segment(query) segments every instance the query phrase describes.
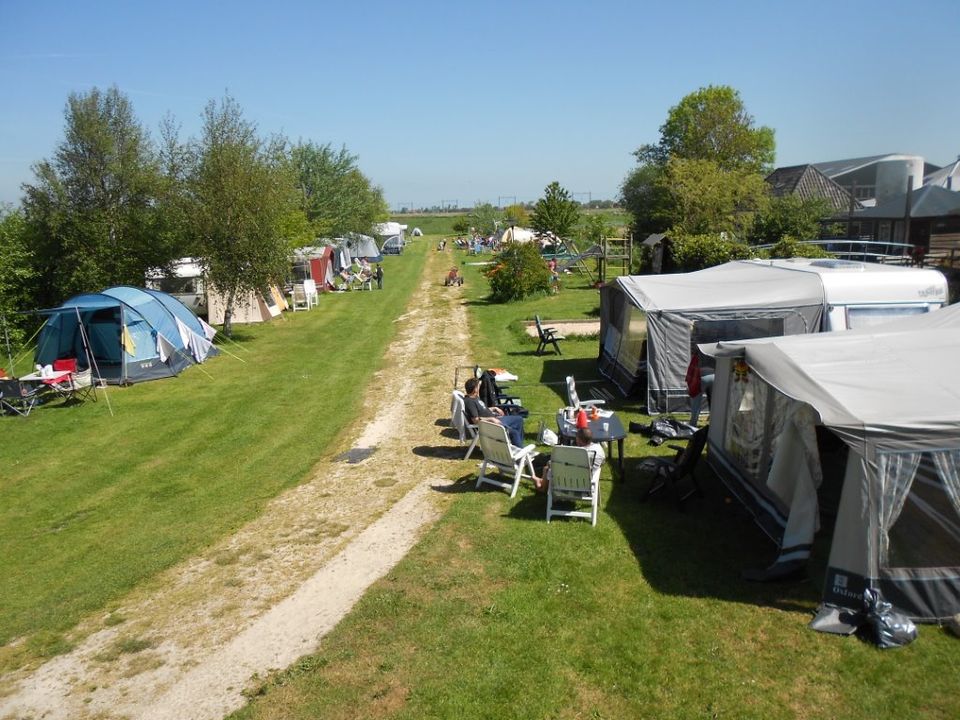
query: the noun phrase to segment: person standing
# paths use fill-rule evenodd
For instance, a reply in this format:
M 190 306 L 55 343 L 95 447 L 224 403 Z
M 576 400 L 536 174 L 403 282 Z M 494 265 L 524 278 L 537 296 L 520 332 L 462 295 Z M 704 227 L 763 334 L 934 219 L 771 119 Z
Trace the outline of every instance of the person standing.
M 381 264 L 378 263 L 375 271 L 374 276 L 376 280 L 378 289 L 382 290 L 383 286 L 383 272 Z

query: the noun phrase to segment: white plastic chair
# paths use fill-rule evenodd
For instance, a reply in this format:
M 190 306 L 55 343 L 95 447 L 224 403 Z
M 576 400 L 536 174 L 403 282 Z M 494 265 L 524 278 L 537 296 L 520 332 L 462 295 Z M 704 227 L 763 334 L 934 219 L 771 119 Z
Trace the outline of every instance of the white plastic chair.
M 451 400 L 451 424 L 458 432 L 461 445 L 470 440 L 464 459 L 469 459 L 471 455 L 478 443 L 479 438 L 477 426 L 469 423 L 466 416 L 465 409 L 464 396 L 462 392 L 458 390 L 453 390 Z
M 319 295 L 316 283 L 312 278 L 306 278 L 303 283 L 304 292 L 306 297 L 308 308 L 319 305 Z
M 550 464 L 550 476 L 547 493 L 547 502 L 546 519 L 549 524 L 552 516 L 580 517 L 591 520 L 591 525 L 596 526 L 600 498 L 599 481 L 600 468 L 592 472 L 592 460 L 590 451 L 583 447 L 558 445 L 552 449 Z M 577 502 L 588 502 L 592 505 L 590 511 L 571 509 L 556 509 L 553 504 L 557 500 L 565 500 Z
M 293 285 L 291 293 L 291 302 L 290 304 L 292 311 L 305 310 L 309 310 L 311 307 L 303 284 L 298 283 Z
M 573 376 L 567 376 L 566 381 L 568 401 L 568 406 L 577 409 L 583 407 L 588 408 L 605 404 L 605 401 L 599 399 L 583 400 L 579 399 L 576 389 L 575 381 Z
M 481 421 L 478 426 L 480 446 L 485 457 L 481 465 L 476 486 L 478 490 L 483 482 L 505 490 L 509 490 L 511 498 L 515 497 L 521 477 L 533 479 L 535 475 L 532 463 L 533 458 L 538 455 L 533 444 L 518 448 L 510 444 L 506 427 L 492 422 Z M 497 471 L 498 477 L 487 475 L 488 468 Z M 511 481 L 502 480 L 499 476 L 512 476 Z

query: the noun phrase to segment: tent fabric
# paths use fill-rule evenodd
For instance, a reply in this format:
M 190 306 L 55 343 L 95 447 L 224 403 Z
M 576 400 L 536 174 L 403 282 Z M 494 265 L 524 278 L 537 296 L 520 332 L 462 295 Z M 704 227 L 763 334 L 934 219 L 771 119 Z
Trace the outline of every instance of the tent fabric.
M 163 292 L 123 286 L 119 286 L 96 293 L 78 295 L 68 300 L 58 308 L 41 311 L 49 317 L 39 336 L 35 358 L 37 363 L 47 365 L 60 358 L 76 357 L 81 370 L 87 369 L 86 341 L 99 379 L 112 383 L 124 384 L 171 376 L 217 352 L 207 341 L 204 328 L 194 314 L 175 298 Z M 192 335 L 202 339 L 191 352 Z M 180 325 L 184 328 L 187 340 L 182 335 Z
M 868 328 L 807 336 L 771 338 L 700 345 L 701 351 L 717 359 L 717 379 L 713 388 L 718 417 L 711 424 L 709 461 L 731 490 L 753 510 L 759 523 L 782 546 L 779 561 L 807 557 L 818 519 L 815 466 L 790 424 L 783 421 L 793 406 L 809 407 L 819 423 L 831 429 L 849 448 L 823 595 L 825 605 L 858 609 L 865 588 L 879 589 L 884 598 L 916 619 L 933 620 L 960 612 L 960 480 L 956 469 L 960 451 L 960 376 L 948 371 L 960 351 L 960 305 L 921 315 L 908 317 Z M 764 387 L 789 400 L 779 408 L 758 400 Z M 752 427 L 766 433 L 751 451 L 739 439 Z M 745 465 L 744 457 L 752 458 L 754 470 Z
M 647 408 L 649 413 L 670 412 L 690 409 L 685 373 L 690 361 L 693 342 L 732 337 L 751 337 L 816 332 L 820 327 L 824 301 L 823 285 L 817 273 L 803 272 L 747 261 L 738 261 L 690 273 L 669 275 L 621 277 L 601 292 L 601 371 L 628 395 L 640 381 L 642 334 L 646 335 Z M 645 313 L 645 327 L 640 321 Z
M 373 237 L 357 233 L 351 233 L 346 237 L 337 239 L 340 245 L 345 245 L 350 254 L 353 259 L 365 258 L 370 262 L 382 262 L 382 254 Z

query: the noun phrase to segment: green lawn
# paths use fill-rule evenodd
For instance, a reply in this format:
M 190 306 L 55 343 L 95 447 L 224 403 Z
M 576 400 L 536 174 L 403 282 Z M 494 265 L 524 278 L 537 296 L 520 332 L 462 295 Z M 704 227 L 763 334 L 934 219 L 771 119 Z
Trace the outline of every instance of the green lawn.
M 609 465 L 603 470 L 602 512 L 596 529 L 584 521 L 544 521 L 545 499 L 524 485 L 514 501 L 499 491 L 474 492 L 475 462 L 451 461 L 450 474 L 461 494 L 445 516 L 387 578 L 377 583 L 322 644 L 322 649 L 262 684 L 235 718 L 839 718 L 954 718 L 960 715 L 960 675 L 956 672 L 959 642 L 936 627 L 922 627 L 919 640 L 907 648 L 882 652 L 859 640 L 815 633 L 805 627 L 818 600 L 820 580 L 754 585 L 740 580 L 741 569 L 770 563 L 776 551 L 702 466 L 700 476 L 707 492 L 680 511 L 667 498 L 638 502 L 645 480 L 636 470 L 641 458 L 656 451 L 638 434 L 627 439 L 627 480 L 614 479 Z M 503 365 L 522 377 L 516 387 L 529 407 L 552 423 L 553 411 L 564 402 L 558 380 L 571 371 L 582 382 L 596 378 L 597 339 L 563 342 L 563 356 L 534 357 L 535 341 L 522 334 L 522 322 L 539 312 L 548 321 L 596 316 L 598 292 L 569 280 L 560 294 L 505 306 L 488 304 L 477 268 L 466 267 L 475 357 L 483 365 Z M 625 421 L 643 419 L 635 401 L 615 402 Z M 812 562 L 811 576 L 816 578 L 824 559 Z
M 356 417 L 361 394 L 337 390 L 362 387 L 381 364 L 395 327 L 393 320 L 403 311 L 420 273 L 427 243 L 413 243 L 402 256 L 384 259 L 384 291 L 324 295 L 312 312 L 288 313 L 268 325 L 235 327 L 239 347 L 227 342 L 224 347 L 243 361 L 224 354 L 175 378 L 108 390 L 115 414 L 112 418 L 105 402 L 39 407 L 27 418 L 0 416 L 0 671 L 68 648 L 63 635 L 85 615 L 103 609 L 137 585 L 244 525 L 277 493 L 304 480 L 312 466 L 327 452 L 338 433 Z

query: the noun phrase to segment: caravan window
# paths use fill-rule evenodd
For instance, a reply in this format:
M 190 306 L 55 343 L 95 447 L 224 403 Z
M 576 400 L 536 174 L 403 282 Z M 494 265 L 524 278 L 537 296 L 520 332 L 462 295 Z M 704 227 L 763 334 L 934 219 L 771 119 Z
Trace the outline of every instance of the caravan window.
M 846 308 L 847 314 L 847 329 L 870 327 L 901 317 L 926 313 L 929 309 L 927 305 L 903 305 L 899 306 L 881 305 L 873 306 L 850 306 Z
M 881 456 L 878 464 L 883 501 L 881 505 L 881 525 L 888 527 L 887 540 L 881 548 L 881 564 L 884 569 L 910 568 L 960 567 L 960 454 L 960 450 L 943 450 L 918 453 L 888 453 Z

